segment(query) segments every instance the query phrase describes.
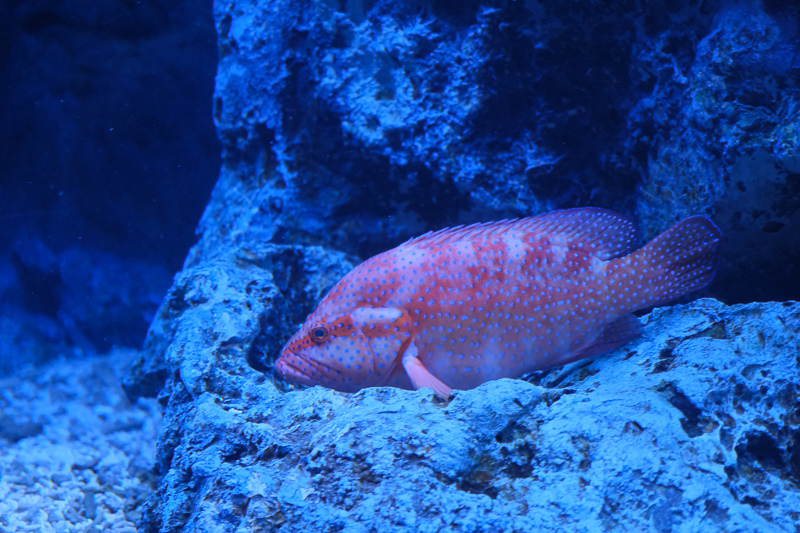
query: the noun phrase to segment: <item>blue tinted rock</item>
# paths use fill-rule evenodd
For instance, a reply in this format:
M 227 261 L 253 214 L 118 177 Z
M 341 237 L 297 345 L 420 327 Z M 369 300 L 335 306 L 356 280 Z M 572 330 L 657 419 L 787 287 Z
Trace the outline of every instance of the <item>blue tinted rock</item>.
M 216 391 L 173 382 L 173 396 L 159 454 L 163 477 L 145 515 L 145 530 L 233 530 L 248 524 L 291 531 L 305 531 L 336 527 L 351 530 L 437 531 L 444 529 L 469 531 L 559 529 L 590 531 L 609 529 L 672 531 L 791 531 L 799 519 L 800 483 L 794 463 L 797 421 L 800 309 L 797 304 L 757 304 L 727 307 L 711 299 L 655 311 L 644 318 L 645 337 L 608 355 L 532 376 L 537 385 L 520 380 L 499 380 L 454 395 L 449 402 L 440 401 L 428 390 L 368 389 L 349 395 L 318 388 L 285 393 L 247 371 L 239 358 L 224 358 L 186 382 L 192 385 L 217 380 Z M 208 327 L 229 327 L 230 322 L 219 315 Z M 197 361 L 190 351 L 183 351 L 183 361 Z M 223 389 L 220 380 L 236 387 Z
M 800 89 L 796 86 L 799 6 L 789 3 L 769 3 L 761 7 L 743 4 L 722 9 L 706 33 L 678 37 L 670 31 L 655 37 L 642 56 L 642 70 L 659 72 L 652 94 L 640 101 L 630 114 L 632 135 L 627 143 L 644 168 L 637 210 L 646 236 L 652 237 L 673 221 L 692 214 L 710 214 L 727 238 L 719 275 L 712 289 L 726 300 L 749 301 L 800 297 L 800 253 L 790 237 L 800 230 L 798 143 Z M 740 279 L 750 279 L 756 282 L 742 285 Z

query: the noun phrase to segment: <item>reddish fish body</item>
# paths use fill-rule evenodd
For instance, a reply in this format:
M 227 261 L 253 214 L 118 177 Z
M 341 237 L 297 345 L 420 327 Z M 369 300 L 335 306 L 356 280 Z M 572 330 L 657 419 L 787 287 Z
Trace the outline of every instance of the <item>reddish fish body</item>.
M 666 302 L 707 285 L 715 271 L 721 234 L 708 218 L 696 216 L 681 221 L 642 248 L 631 253 L 636 231 L 631 221 L 609 210 L 587 208 L 553 212 L 535 217 L 448 229 L 419 237 L 365 261 L 338 282 L 283 349 L 275 371 L 290 383 L 320 385 L 349 393 L 369 386 L 430 387 L 441 396 L 448 396 L 451 388 L 469 389 L 487 381 L 504 377 L 516 378 L 532 371 L 556 366 L 609 351 L 639 334 L 642 326 L 631 312 Z

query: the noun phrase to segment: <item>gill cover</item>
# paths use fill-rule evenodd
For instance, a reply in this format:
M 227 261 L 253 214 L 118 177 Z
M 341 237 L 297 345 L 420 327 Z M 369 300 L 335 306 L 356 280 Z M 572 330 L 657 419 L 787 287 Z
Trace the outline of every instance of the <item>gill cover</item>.
M 411 340 L 411 334 L 409 330 L 410 318 L 405 311 L 395 308 L 381 308 L 361 307 L 351 312 L 350 317 L 354 328 L 361 334 L 363 343 L 368 347 L 371 357 L 372 382 L 376 385 L 384 384 L 391 374 Z

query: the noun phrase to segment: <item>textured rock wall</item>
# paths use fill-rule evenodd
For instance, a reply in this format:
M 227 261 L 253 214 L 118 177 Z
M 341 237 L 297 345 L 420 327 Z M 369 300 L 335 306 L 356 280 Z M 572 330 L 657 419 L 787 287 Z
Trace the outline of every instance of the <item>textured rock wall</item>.
M 727 236 L 726 270 L 713 290 L 730 301 L 800 297 L 797 249 L 786 244 L 799 229 L 797 175 L 800 63 L 796 7 L 768 2 L 763 9 L 677 2 L 576 3 L 492 2 L 467 4 L 386 2 L 348 4 L 276 2 L 253 5 L 231 1 L 214 5 L 221 53 L 213 112 L 225 153 L 221 178 L 200 228 L 204 236 L 192 256 L 211 254 L 220 241 L 248 232 L 274 242 L 325 244 L 365 257 L 424 231 L 461 223 L 533 214 L 555 208 L 594 205 L 618 209 L 636 218 L 648 238 L 686 214 L 710 214 Z M 736 281 L 744 274 L 757 282 L 744 285 Z
M 660 65 L 658 79 L 648 97 L 641 99 L 629 116 L 629 126 L 633 134 L 628 141 L 628 149 L 637 155 L 643 170 L 636 206 L 648 234 L 656 234 L 673 217 L 702 212 L 709 212 L 727 235 L 726 250 L 716 285 L 724 296 L 735 301 L 797 298 L 800 259 L 794 237 L 800 227 L 800 139 L 798 135 L 800 71 L 799 7 L 790 3 L 764 2 L 764 10 L 745 3 L 718 11 L 708 34 L 692 43 L 669 31 L 660 36 L 658 50 L 646 60 L 653 66 Z M 742 285 L 741 279 L 753 280 Z

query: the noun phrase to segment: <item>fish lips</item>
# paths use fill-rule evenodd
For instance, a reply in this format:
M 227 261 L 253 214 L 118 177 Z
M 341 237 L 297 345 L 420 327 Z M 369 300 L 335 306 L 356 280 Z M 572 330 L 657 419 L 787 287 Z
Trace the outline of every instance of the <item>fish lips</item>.
M 324 376 L 331 370 L 324 365 L 302 354 L 298 354 L 288 351 L 284 351 L 275 363 L 275 372 L 284 380 L 299 385 L 311 386 L 321 384 L 324 380 Z

